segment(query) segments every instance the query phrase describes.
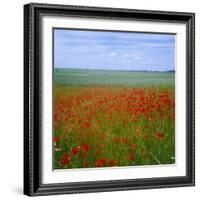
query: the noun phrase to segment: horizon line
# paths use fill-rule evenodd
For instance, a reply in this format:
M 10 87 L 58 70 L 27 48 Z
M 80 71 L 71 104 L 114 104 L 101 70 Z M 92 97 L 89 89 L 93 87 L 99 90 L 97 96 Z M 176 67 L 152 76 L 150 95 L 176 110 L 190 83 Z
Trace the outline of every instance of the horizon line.
M 54 70 L 59 69 L 63 69 L 78 70 L 91 70 L 96 71 L 94 70 L 99 71 L 97 70 L 106 71 L 127 71 L 131 72 L 129 71 L 138 72 L 175 72 L 175 69 L 163 70 L 136 70 L 132 69 L 134 70 L 128 69 L 104 69 L 98 68 L 94 69 L 88 68 L 70 68 L 58 67 L 54 67 Z

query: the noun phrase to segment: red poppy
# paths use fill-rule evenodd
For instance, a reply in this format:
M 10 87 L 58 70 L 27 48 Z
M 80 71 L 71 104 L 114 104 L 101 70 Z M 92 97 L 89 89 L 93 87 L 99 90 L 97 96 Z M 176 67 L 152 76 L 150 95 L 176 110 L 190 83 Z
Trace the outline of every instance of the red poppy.
M 58 137 L 54 137 L 53 140 L 56 144 L 57 143 L 60 141 L 60 138 Z
M 66 153 L 65 152 L 60 161 L 62 165 L 66 165 L 69 164 L 70 160 L 70 156 Z
M 102 154 L 103 153 L 103 149 L 100 148 L 96 150 L 97 155 L 98 154 Z
M 103 158 L 99 159 L 96 161 L 96 167 L 101 167 L 105 166 L 106 162 L 107 161 Z
M 91 124 L 88 122 L 86 122 L 85 125 L 86 128 L 90 128 Z
M 130 161 L 135 161 L 136 159 L 135 155 L 134 154 L 130 154 L 129 153 L 128 158 Z
M 119 143 L 120 142 L 120 138 L 119 137 L 116 137 L 112 138 L 112 141 L 116 143 Z
M 82 148 L 85 152 L 88 152 L 90 149 L 90 145 L 88 144 L 84 144 L 83 143 Z
M 157 132 L 155 135 L 156 138 L 162 140 L 165 138 L 165 134 L 161 132 Z
M 78 154 L 80 150 L 80 147 L 78 145 L 77 147 L 73 147 L 71 151 L 71 154 L 74 155 Z
M 131 143 L 131 150 L 135 151 L 137 149 L 137 145 L 133 143 L 132 145 Z
M 109 163 L 110 166 L 117 166 L 118 163 L 117 160 L 110 160 Z

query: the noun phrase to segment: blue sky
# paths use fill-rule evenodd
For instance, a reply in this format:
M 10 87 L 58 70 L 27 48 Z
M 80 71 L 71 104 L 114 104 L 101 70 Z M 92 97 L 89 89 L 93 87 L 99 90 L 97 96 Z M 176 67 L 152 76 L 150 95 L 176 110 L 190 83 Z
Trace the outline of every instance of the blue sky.
M 175 35 L 141 33 L 125 32 L 119 32 L 87 31 L 58 29 L 54 29 L 54 56 L 55 68 L 81 68 L 96 69 L 119 70 L 139 70 L 160 71 L 175 70 Z

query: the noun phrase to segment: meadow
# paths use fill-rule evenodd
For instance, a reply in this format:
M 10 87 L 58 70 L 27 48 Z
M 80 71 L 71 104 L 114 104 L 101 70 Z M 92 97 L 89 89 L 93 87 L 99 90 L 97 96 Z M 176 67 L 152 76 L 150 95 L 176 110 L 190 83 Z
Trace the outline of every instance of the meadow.
M 54 169 L 75 168 L 107 167 L 126 166 L 150 165 L 171 164 L 175 163 L 175 73 L 171 72 L 147 72 L 100 70 L 74 69 L 54 69 L 54 87 L 53 85 L 54 96 L 53 100 L 54 106 L 53 151 L 54 163 Z

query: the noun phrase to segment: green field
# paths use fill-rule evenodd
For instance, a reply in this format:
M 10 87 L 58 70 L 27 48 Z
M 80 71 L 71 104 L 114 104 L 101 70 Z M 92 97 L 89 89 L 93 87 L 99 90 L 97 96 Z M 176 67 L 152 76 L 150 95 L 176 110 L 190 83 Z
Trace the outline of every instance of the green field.
M 146 72 L 99 70 L 75 69 L 54 69 L 54 135 L 53 139 L 54 143 L 54 168 L 58 169 L 103 167 L 126 166 L 151 165 L 170 164 L 175 163 L 175 73 L 171 72 Z
M 126 71 L 122 71 L 100 70 L 78 69 L 54 69 L 54 78 L 55 84 L 62 85 L 112 85 L 133 86 L 135 87 L 140 86 L 174 86 L 175 82 L 175 73 L 171 72 L 144 72 Z

